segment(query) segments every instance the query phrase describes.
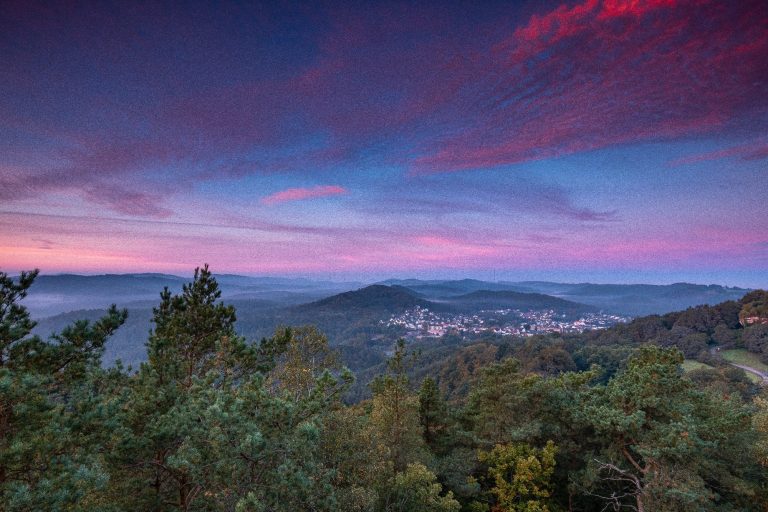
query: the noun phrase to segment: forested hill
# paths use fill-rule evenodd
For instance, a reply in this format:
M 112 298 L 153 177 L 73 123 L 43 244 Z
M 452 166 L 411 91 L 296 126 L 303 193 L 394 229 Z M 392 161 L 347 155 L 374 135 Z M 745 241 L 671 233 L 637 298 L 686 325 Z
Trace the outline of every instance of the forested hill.
M 391 279 L 381 284 L 404 286 L 429 300 L 462 295 L 482 290 L 493 291 L 505 291 L 525 293 L 538 293 L 592 306 L 616 314 L 635 316 L 664 313 L 702 304 L 712 305 L 731 300 L 738 300 L 751 290 L 717 285 L 706 285 L 686 283 L 676 283 L 667 285 L 625 284 L 564 283 L 541 281 L 510 282 L 506 281 L 490 282 L 470 279 L 454 280 L 425 280 L 411 279 L 401 280 Z
M 39 318 L 80 310 L 103 308 L 113 303 L 121 307 L 138 308 L 150 308 L 157 303 L 161 291 L 166 287 L 173 293 L 180 292 L 183 285 L 189 281 L 189 277 L 152 273 L 130 274 L 79 275 L 72 274 L 50 275 L 39 275 L 28 296 L 24 299 L 24 303 L 35 316 Z M 276 306 L 287 306 L 309 302 L 357 287 L 360 283 L 350 282 L 334 282 L 297 278 L 257 277 L 225 274 L 215 276 L 222 287 L 222 295 L 229 300 L 271 301 Z
M 403 288 L 424 300 L 440 301 L 479 291 L 537 293 L 592 306 L 619 315 L 640 316 L 650 314 L 661 314 L 701 304 L 715 304 L 730 300 L 738 300 L 750 290 L 720 286 L 679 283 L 670 285 L 578 284 L 533 281 L 525 282 L 494 282 L 471 279 L 446 280 L 392 279 L 376 284 Z M 173 292 L 180 292 L 182 285 L 190 278 L 171 275 L 146 273 L 142 274 L 72 275 L 40 275 L 24 302 L 36 319 L 78 310 L 99 309 L 115 302 L 119 307 L 148 308 L 156 304 L 160 293 L 166 286 Z M 302 278 L 256 277 L 226 274 L 217 275 L 224 299 L 239 302 L 248 308 L 247 300 L 274 302 L 275 307 L 284 307 L 315 302 L 337 294 L 361 288 L 364 283 L 314 280 Z
M 417 297 L 415 293 L 403 287 L 397 286 L 372 285 L 361 289 L 342 293 L 311 303 L 298 306 L 295 309 L 304 313 L 318 313 L 359 311 L 373 311 L 384 314 L 399 313 L 416 306 L 427 307 L 432 305 L 427 301 Z
M 536 291 L 535 289 L 518 285 L 514 283 L 504 283 L 484 281 L 473 279 L 447 280 L 430 280 L 408 279 L 403 280 L 393 279 L 378 283 L 390 286 L 401 286 L 409 289 L 425 297 L 436 298 L 450 296 L 456 296 L 482 290 L 493 291 L 514 291 L 531 293 Z
M 650 315 L 606 329 L 566 335 L 555 334 L 525 338 L 487 337 L 477 343 L 463 344 L 449 340 L 437 346 L 431 343 L 416 344 L 412 348 L 421 352 L 410 368 L 411 375 L 417 380 L 429 376 L 435 379 L 439 387 L 449 398 L 461 399 L 479 370 L 486 365 L 510 356 L 516 358 L 525 370 L 542 375 L 555 375 L 570 371 L 588 371 L 594 363 L 600 366 L 604 380 L 626 366 L 628 358 L 641 346 L 655 346 L 677 349 L 691 363 L 686 367 L 697 370 L 691 375 L 724 386 L 734 385 L 743 392 L 753 383 L 759 383 L 760 378 L 734 367 L 733 363 L 751 367 L 768 375 L 768 296 L 765 291 L 753 291 L 738 301 L 729 301 L 710 306 L 704 305 L 662 315 Z M 369 368 L 360 374 L 359 382 L 365 382 L 381 371 L 383 366 Z M 355 388 L 356 398 L 367 396 L 367 391 L 363 385 Z
M 373 285 L 356 290 L 333 295 L 320 300 L 297 305 L 286 305 L 280 302 L 253 298 L 243 298 L 240 294 L 224 297 L 237 311 L 237 331 L 251 341 L 273 334 L 280 325 L 316 325 L 329 336 L 333 345 L 341 347 L 346 356 L 345 362 L 357 371 L 373 363 L 380 362 L 398 335 L 380 326 L 380 322 L 417 306 L 437 311 L 471 314 L 483 309 L 495 309 L 512 308 L 525 310 L 552 309 L 564 314 L 574 314 L 592 311 L 591 307 L 539 294 L 525 294 L 513 292 L 479 291 L 466 295 L 437 300 L 426 300 L 407 288 L 399 286 Z M 136 368 L 146 357 L 145 346 L 146 336 L 152 327 L 150 322 L 153 303 L 145 301 L 141 303 L 128 303 L 129 316 L 124 326 L 114 334 L 107 344 L 103 360 L 110 365 L 118 359 Z M 95 319 L 105 311 L 97 309 L 85 309 L 61 314 L 41 320 L 34 332 L 45 337 L 61 329 L 77 318 Z
M 575 314 L 599 311 L 596 307 L 578 303 L 547 295 L 536 293 L 525 293 L 513 291 L 499 291 L 479 290 L 467 294 L 433 300 L 438 306 L 449 305 L 456 309 L 466 311 L 495 309 L 546 310 L 550 309 Z
M 634 316 L 665 313 L 703 304 L 712 305 L 731 300 L 739 300 L 751 290 L 741 288 L 685 283 L 677 283 L 666 285 L 628 284 L 593 284 L 589 283 L 571 284 L 544 282 L 520 282 L 513 285 L 526 287 L 535 291 L 594 306 L 607 311 Z

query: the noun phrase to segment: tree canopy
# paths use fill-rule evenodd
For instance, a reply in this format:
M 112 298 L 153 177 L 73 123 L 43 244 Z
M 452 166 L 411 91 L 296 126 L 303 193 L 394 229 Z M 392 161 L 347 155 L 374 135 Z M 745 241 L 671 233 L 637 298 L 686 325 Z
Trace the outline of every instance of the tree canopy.
M 683 371 L 684 356 L 704 351 L 710 359 L 713 342 L 764 349 L 761 326 L 739 324 L 740 309 L 763 299 L 758 293 L 742 305 L 734 303 L 645 318 L 607 332 L 573 337 L 537 337 L 514 344 L 484 343 L 456 347 L 445 361 L 419 363 L 421 355 L 401 339 L 370 386 L 371 397 L 355 402 L 348 394 L 353 378 L 332 343 L 314 326 L 284 327 L 256 342 L 237 335 L 235 308 L 223 303 L 217 281 L 205 265 L 177 295 L 164 289 L 153 312 L 153 328 L 146 341 L 148 360 L 135 370 L 100 365 L 107 338 L 126 320 L 126 313 L 113 306 L 98 321 L 78 321 L 45 340 L 31 334 L 35 324 L 23 304 L 38 271 L 24 272 L 15 279 L 0 272 L 0 511 L 288 511 L 427 512 L 636 510 L 641 511 L 712 510 L 764 510 L 768 504 L 768 396 L 734 367 L 716 366 Z

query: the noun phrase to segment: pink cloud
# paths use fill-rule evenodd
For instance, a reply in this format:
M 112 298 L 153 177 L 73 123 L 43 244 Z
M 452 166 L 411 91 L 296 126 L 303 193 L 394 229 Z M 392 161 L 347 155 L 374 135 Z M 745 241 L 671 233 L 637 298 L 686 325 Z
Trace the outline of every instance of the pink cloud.
M 278 192 L 272 194 L 261 199 L 261 204 L 271 205 L 285 202 L 325 197 L 345 194 L 349 192 L 343 187 L 336 185 L 326 185 L 324 186 L 318 186 L 310 188 L 291 188 Z
M 479 244 L 455 238 L 427 234 L 427 235 L 412 237 L 416 251 L 413 255 L 417 255 L 420 259 L 424 259 L 437 261 L 450 260 L 478 257 L 488 257 L 498 254 L 499 250 L 494 244 Z
M 37 266 L 47 272 L 89 269 L 103 271 L 138 271 L 150 269 L 185 273 L 206 260 L 218 271 L 246 272 L 375 271 L 429 271 L 439 268 L 520 268 L 539 269 L 571 267 L 598 268 L 661 268 L 701 266 L 737 261 L 749 268 L 764 266 L 768 233 L 759 223 L 750 229 L 751 221 L 719 228 L 708 225 L 660 233 L 650 228 L 633 232 L 568 228 L 562 238 L 542 236 L 531 226 L 513 234 L 504 229 L 458 230 L 446 227 L 408 226 L 402 229 L 358 231 L 355 227 L 318 231 L 313 228 L 262 225 L 251 228 L 241 222 L 210 225 L 136 219 L 108 219 L 4 213 L 0 211 L 0 259 L 6 267 L 19 269 Z

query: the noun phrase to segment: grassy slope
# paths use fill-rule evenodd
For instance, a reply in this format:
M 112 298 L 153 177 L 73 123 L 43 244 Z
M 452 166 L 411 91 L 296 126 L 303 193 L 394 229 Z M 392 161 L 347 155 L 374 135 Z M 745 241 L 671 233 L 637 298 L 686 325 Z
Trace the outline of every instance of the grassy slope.
M 715 369 L 711 366 L 691 359 L 685 359 L 681 366 L 686 373 L 693 370 L 702 369 Z
M 751 367 L 764 372 L 768 372 L 768 366 L 762 362 L 756 354 L 751 353 L 744 349 L 735 349 L 731 350 L 725 350 L 718 353 L 727 361 Z
M 756 354 L 751 353 L 744 349 L 733 349 L 719 352 L 723 359 L 732 363 L 748 366 L 764 372 L 768 372 L 768 365 L 762 363 Z M 745 372 L 753 383 L 761 383 L 762 379 L 758 376 L 750 372 Z

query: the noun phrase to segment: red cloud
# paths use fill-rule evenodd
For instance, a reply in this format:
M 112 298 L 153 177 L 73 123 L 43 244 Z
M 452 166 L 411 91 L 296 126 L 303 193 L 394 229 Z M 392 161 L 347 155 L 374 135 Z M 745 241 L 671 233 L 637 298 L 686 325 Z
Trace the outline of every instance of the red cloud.
M 269 205 L 293 201 L 324 197 L 344 194 L 348 193 L 347 189 L 337 185 L 328 185 L 324 186 L 318 186 L 311 188 L 290 188 L 270 195 L 262 198 L 261 203 Z
M 489 167 L 551 157 L 639 141 L 671 139 L 730 130 L 765 130 L 764 116 L 768 110 L 768 10 L 763 2 L 719 3 L 704 0 L 680 5 L 673 1 L 636 2 L 630 1 L 598 2 L 591 0 L 570 8 L 563 6 L 544 16 L 536 16 L 482 58 L 477 71 L 483 78 L 465 85 L 467 125 L 436 144 L 427 145 L 414 166 L 417 171 L 434 172 Z

